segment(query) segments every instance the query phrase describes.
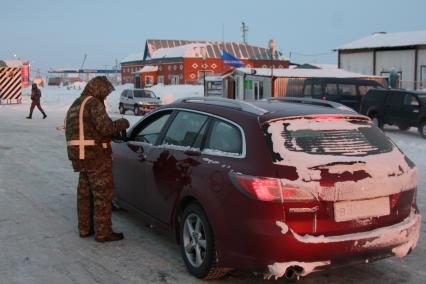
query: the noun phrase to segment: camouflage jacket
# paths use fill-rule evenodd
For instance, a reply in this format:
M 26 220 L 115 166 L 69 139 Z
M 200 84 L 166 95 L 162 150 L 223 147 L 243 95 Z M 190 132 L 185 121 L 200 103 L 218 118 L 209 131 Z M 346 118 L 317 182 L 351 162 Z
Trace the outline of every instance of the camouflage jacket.
M 88 95 L 83 94 L 74 101 L 67 113 L 65 123 L 65 133 L 67 144 L 68 157 L 72 161 L 73 167 L 75 171 L 88 171 L 96 169 L 100 164 L 111 162 L 111 141 L 112 137 L 118 135 L 123 128 L 117 122 L 113 122 L 106 112 L 104 103 L 102 99 Z

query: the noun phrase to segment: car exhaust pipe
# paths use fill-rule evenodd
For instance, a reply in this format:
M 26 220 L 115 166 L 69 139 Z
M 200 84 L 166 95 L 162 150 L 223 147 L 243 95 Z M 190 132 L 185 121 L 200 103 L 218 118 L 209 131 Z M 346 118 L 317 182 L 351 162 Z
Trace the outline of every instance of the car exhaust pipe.
M 293 282 L 298 281 L 300 277 L 300 276 L 303 272 L 303 268 L 299 266 L 290 266 L 292 267 L 288 267 L 284 275 L 286 280 Z

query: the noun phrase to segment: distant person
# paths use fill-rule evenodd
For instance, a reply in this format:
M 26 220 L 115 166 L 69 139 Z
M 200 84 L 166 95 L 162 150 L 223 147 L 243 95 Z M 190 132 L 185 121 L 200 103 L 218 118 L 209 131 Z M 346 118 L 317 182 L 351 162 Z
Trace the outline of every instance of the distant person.
M 102 242 L 117 241 L 125 238 L 122 233 L 112 232 L 112 202 L 114 193 L 113 184 L 111 139 L 129 127 L 129 122 L 124 117 L 113 122 L 105 110 L 104 100 L 114 89 L 113 85 L 109 82 L 105 76 L 98 76 L 89 81 L 82 93 L 73 103 L 66 114 L 65 128 L 68 156 L 72 163 L 74 171 L 79 172 L 79 182 L 77 190 L 78 229 L 80 237 L 85 238 L 95 234 L 95 241 Z
M 28 119 L 32 119 L 33 109 L 34 111 L 35 106 L 37 106 L 37 107 L 43 115 L 43 118 L 44 120 L 47 116 L 42 108 L 40 103 L 41 95 L 42 95 L 40 90 L 37 86 L 37 84 L 33 83 L 32 86 L 31 96 L 32 104 L 31 102 L 30 112 L 29 116 L 25 117 Z
M 392 88 L 394 89 L 399 87 L 399 76 L 395 69 L 396 68 L 392 68 L 392 69 L 389 74 L 389 82 L 390 88 Z

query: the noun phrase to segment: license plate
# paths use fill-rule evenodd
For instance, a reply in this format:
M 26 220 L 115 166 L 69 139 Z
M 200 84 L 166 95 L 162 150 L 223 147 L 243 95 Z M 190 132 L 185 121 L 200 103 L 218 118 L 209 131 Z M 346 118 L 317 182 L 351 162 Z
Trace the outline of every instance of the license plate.
M 366 218 L 371 217 L 376 217 L 385 216 L 390 214 L 390 204 L 389 197 L 383 197 L 379 198 L 365 200 L 353 201 L 346 201 L 338 202 L 334 203 L 334 218 L 336 222 L 341 222 L 346 221 Z

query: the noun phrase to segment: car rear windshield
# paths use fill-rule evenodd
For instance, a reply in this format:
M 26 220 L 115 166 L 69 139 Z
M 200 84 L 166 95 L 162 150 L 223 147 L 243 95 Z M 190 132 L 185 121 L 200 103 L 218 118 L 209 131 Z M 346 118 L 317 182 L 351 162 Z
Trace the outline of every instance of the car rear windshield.
M 306 117 L 302 118 L 277 120 L 267 123 L 263 127 L 264 134 L 266 141 L 269 146 L 274 162 L 283 160 L 286 153 L 299 152 L 314 155 L 361 156 L 371 155 L 389 152 L 393 149 L 393 145 L 385 135 L 375 126 L 366 120 L 328 117 Z
M 135 90 L 134 93 L 134 97 L 141 98 L 152 98 L 155 97 L 151 94 L 153 93 L 142 91 L 144 90 Z

